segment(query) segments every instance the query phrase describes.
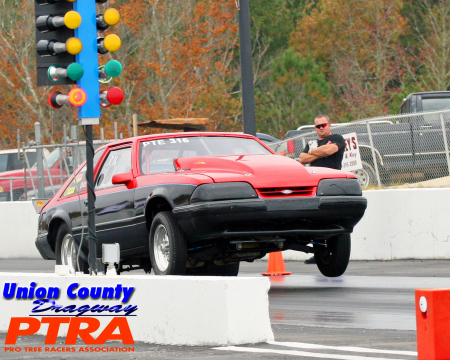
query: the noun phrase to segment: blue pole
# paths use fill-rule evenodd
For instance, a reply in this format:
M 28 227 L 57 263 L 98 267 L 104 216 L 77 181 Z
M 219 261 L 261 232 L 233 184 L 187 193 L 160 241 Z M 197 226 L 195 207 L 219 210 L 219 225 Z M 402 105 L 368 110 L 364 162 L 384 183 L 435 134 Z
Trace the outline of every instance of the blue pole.
M 79 114 L 80 124 L 85 126 L 86 142 L 86 156 L 87 160 L 86 169 L 86 175 L 88 195 L 88 202 L 87 206 L 88 216 L 88 242 L 89 252 L 88 257 L 89 271 L 91 275 L 97 274 L 97 244 L 95 220 L 95 203 L 93 158 L 94 154 L 92 125 L 99 124 L 100 112 L 100 107 L 98 62 L 97 39 L 96 14 L 96 2 L 93 0 L 77 0 L 74 4 L 74 10 L 78 12 L 81 16 L 82 20 L 80 27 L 75 30 L 75 37 L 79 38 L 83 45 L 83 49 L 76 57 L 76 62 L 80 64 L 84 70 L 84 74 L 82 78 L 77 81 L 77 85 L 85 91 L 87 96 L 86 103 L 79 108 Z

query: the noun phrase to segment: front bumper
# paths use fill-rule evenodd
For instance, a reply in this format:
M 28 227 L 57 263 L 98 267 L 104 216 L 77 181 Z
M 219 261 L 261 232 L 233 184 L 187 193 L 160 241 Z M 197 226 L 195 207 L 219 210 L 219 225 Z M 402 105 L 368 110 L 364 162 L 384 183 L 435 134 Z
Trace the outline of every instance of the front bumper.
M 36 247 L 43 258 L 47 260 L 51 260 L 55 259 L 55 254 L 48 241 L 48 233 L 39 233 L 35 241 L 35 243 Z
M 229 238 L 250 238 L 272 236 L 290 236 L 303 237 L 311 239 L 321 239 L 344 233 L 350 233 L 363 216 L 367 205 L 367 199 L 360 196 L 317 196 L 315 197 L 280 198 L 266 199 L 265 198 L 204 202 L 178 207 L 173 210 L 174 215 L 178 221 L 180 226 L 191 242 L 208 239 Z

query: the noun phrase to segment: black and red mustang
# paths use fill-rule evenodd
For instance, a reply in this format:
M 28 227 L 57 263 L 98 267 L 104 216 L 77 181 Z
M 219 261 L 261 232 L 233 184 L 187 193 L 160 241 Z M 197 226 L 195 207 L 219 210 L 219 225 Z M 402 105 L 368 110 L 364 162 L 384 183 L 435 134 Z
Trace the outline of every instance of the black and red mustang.
M 272 252 L 290 249 L 314 254 L 319 270 L 326 276 L 340 276 L 345 272 L 350 258 L 350 234 L 365 212 L 367 204 L 355 175 L 351 173 L 324 168 L 305 167 L 295 160 L 278 155 L 255 137 L 236 133 L 197 133 L 191 132 L 142 136 L 118 141 L 99 148 L 94 156 L 95 210 L 97 253 L 101 255 L 102 243 L 120 243 L 121 270 L 141 268 L 159 275 L 189 274 L 194 275 L 237 275 L 240 261 L 252 261 Z M 56 259 L 57 264 L 68 264 L 72 272 L 87 270 L 87 189 L 85 176 L 86 166 L 82 164 L 41 211 L 36 245 L 44 259 Z

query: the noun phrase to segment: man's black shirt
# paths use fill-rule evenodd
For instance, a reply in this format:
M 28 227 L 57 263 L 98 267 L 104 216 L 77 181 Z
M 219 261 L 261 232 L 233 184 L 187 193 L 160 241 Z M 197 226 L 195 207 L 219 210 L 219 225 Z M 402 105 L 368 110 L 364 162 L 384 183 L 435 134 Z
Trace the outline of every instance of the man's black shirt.
M 337 145 L 339 149 L 337 152 L 327 157 L 323 157 L 316 160 L 310 163 L 311 166 L 324 167 L 336 169 L 340 170 L 342 166 L 342 161 L 345 150 L 345 140 L 341 135 L 337 134 L 332 134 L 325 138 L 326 139 L 309 141 L 308 143 L 302 152 L 304 153 L 308 153 L 310 148 L 310 143 L 317 142 L 317 146 L 313 146 L 313 148 L 321 146 L 326 144 L 330 141 L 332 143 Z

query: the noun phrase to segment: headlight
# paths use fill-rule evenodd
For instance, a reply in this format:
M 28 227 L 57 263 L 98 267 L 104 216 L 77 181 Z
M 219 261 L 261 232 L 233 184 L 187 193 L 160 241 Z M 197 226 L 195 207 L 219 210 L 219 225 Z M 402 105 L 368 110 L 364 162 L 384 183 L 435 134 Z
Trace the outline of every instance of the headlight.
M 341 178 L 337 179 L 325 179 L 320 181 L 318 186 L 317 193 L 318 196 L 346 196 L 344 195 L 361 196 L 362 194 L 362 190 L 360 185 L 357 179 L 344 179 Z
M 191 203 L 206 201 L 231 200 L 238 199 L 243 199 L 256 198 L 258 197 L 255 191 L 252 186 L 248 183 L 242 182 L 234 182 L 230 183 L 214 183 L 201 185 L 196 188 L 191 197 Z
M 4 192 L 3 186 L 2 188 L 0 185 L 0 192 Z

